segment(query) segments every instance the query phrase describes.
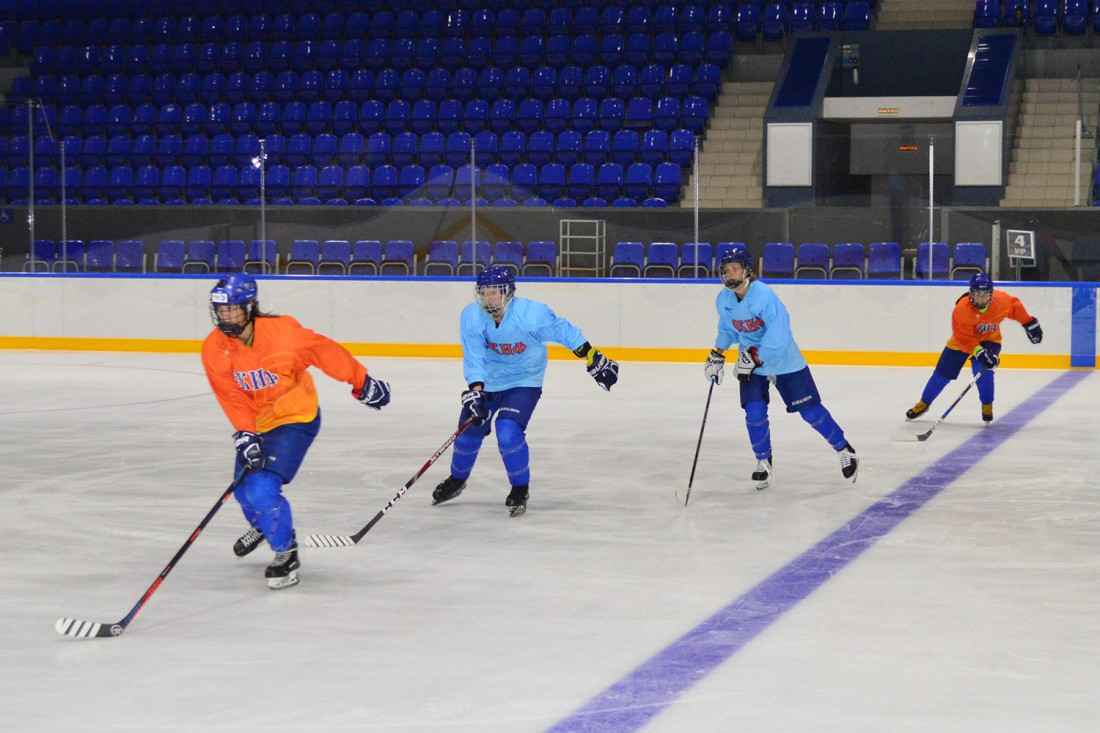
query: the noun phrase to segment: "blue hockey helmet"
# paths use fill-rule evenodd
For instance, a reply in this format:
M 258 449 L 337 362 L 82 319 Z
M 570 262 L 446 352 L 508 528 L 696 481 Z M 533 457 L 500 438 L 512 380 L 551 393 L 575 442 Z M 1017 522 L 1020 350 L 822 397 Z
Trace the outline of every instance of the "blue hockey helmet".
M 987 274 L 979 272 L 973 275 L 970 280 L 969 287 L 969 297 L 972 304 L 979 309 L 987 308 L 992 299 L 994 289 L 992 280 Z
M 481 308 L 491 317 L 498 318 L 503 314 L 515 293 L 515 278 L 511 268 L 497 266 L 487 268 L 478 274 L 475 289 L 475 297 Z
M 751 280 L 754 276 L 751 256 L 743 243 L 733 243 L 731 247 L 723 252 L 719 260 L 718 271 L 724 285 L 730 289 L 736 289 L 742 285 L 745 280 Z M 726 278 L 725 265 L 735 263 L 742 265 L 744 274 L 743 279 L 737 280 Z
M 229 275 L 220 279 L 210 293 L 210 308 L 212 321 L 217 328 L 227 335 L 235 337 L 240 335 L 255 316 L 258 310 L 258 289 L 255 279 L 249 274 L 241 272 Z M 242 311 L 235 317 L 229 316 L 227 306 L 240 306 Z

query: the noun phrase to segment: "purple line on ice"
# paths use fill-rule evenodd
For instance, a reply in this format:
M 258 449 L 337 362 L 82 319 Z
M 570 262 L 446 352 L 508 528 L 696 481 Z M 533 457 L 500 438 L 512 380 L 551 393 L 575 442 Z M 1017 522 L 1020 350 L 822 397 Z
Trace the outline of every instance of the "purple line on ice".
M 930 501 L 984 457 L 1003 443 L 1092 372 L 1075 371 L 1064 373 L 998 421 L 994 430 L 983 430 L 788 564 L 583 705 L 549 730 L 553 733 L 607 732 L 622 733 L 636 731 L 806 597 L 900 523 Z

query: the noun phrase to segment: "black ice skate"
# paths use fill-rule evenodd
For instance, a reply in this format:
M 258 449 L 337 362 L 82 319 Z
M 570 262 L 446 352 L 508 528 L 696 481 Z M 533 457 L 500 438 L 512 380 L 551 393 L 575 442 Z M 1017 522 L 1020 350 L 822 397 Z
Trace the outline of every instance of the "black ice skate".
M 859 464 L 859 460 L 853 447 L 847 442 L 844 447 L 837 451 L 840 460 L 843 477 L 852 483 L 856 482 Z
M 762 490 L 769 487 L 772 474 L 772 458 L 758 460 L 758 464 L 752 475 L 752 480 L 756 482 L 755 489 Z
M 250 527 L 249 530 L 236 541 L 233 546 L 233 551 L 236 557 L 240 558 L 249 554 L 262 544 L 265 538 L 262 532 L 254 527 Z
M 522 486 L 513 486 L 505 502 L 506 506 L 510 508 L 510 516 L 515 517 L 523 515 L 526 511 L 527 502 L 529 497 L 528 485 Z
M 300 564 L 298 556 L 298 546 L 295 537 L 288 550 L 276 553 L 274 560 L 266 569 L 265 576 L 268 580 L 269 588 L 276 590 L 293 586 L 299 582 L 298 571 Z
M 912 420 L 924 414 L 929 409 L 929 405 L 922 400 L 920 400 L 910 409 L 906 411 L 906 420 Z
M 456 478 L 452 475 L 437 485 L 433 492 L 432 498 L 433 498 L 432 504 L 437 505 L 455 498 L 461 494 L 466 485 L 466 480 Z
M 993 419 L 992 404 L 990 403 L 983 403 L 981 409 L 982 419 L 987 427 L 989 423 L 991 423 Z

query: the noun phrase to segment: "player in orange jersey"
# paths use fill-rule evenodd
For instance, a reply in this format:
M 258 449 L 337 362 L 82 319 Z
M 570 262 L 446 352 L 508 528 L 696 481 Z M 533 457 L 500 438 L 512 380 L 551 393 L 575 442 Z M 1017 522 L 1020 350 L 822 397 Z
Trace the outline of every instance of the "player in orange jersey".
M 281 488 L 292 481 L 320 427 L 321 420 L 316 389 L 307 368 L 316 366 L 332 378 L 351 384 L 353 396 L 368 407 L 378 410 L 390 401 L 390 385 L 371 377 L 366 370 L 341 344 L 301 326 L 294 318 L 260 312 L 256 282 L 249 274 L 237 273 L 220 279 L 210 294 L 211 317 L 216 327 L 205 339 L 202 349 L 202 362 L 215 396 L 235 430 L 237 470 L 247 471 L 234 493 L 251 527 L 232 548 L 239 558 L 249 554 L 265 539 L 277 555 L 265 572 L 270 588 L 279 589 L 297 584 L 299 563 L 290 505 Z
M 994 370 L 1000 363 L 1001 339 L 1000 323 L 1007 318 L 1019 322 L 1024 328 L 1030 341 L 1035 345 L 1042 341 L 1042 330 L 1037 319 L 1031 316 L 1018 298 L 994 289 L 991 279 L 984 272 L 972 275 L 968 294 L 959 298 L 952 314 L 952 333 L 922 394 L 920 401 L 906 412 L 906 419 L 911 420 L 922 415 L 950 381 L 956 379 L 968 357 L 974 374 L 986 369 L 976 383 L 982 406 L 982 419 L 987 424 L 993 420 L 992 405 L 994 398 Z

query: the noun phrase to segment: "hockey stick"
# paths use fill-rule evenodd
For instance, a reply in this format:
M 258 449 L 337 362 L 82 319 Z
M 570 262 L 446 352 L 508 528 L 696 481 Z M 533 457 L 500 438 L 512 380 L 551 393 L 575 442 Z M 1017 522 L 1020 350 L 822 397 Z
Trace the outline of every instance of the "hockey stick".
M 120 636 L 189 548 L 238 486 L 245 473 L 241 473 L 225 491 L 154 581 L 126 616 L 115 624 L 104 624 L 79 620 L 72 618 L 60 618 L 55 625 L 56 630 L 63 635 L 77 638 L 114 637 Z
M 714 387 L 716 383 L 716 379 L 712 377 L 707 399 L 694 458 L 686 492 L 682 503 L 687 506 L 690 496 L 704 432 Z
M 352 535 L 333 535 L 313 534 L 308 536 L 303 543 L 306 547 L 340 547 L 356 545 L 382 518 L 402 497 L 409 489 L 447 450 L 455 441 L 472 423 L 472 419 L 466 419 L 459 427 L 430 458 L 404 485 L 390 501 L 359 531 Z
M 915 442 L 927 440 L 939 425 L 943 423 L 945 419 L 984 373 L 989 370 L 989 367 L 983 367 L 974 377 L 955 400 L 931 428 L 925 432 L 920 434 L 902 433 L 898 433 L 893 436 L 895 441 L 904 442 Z

